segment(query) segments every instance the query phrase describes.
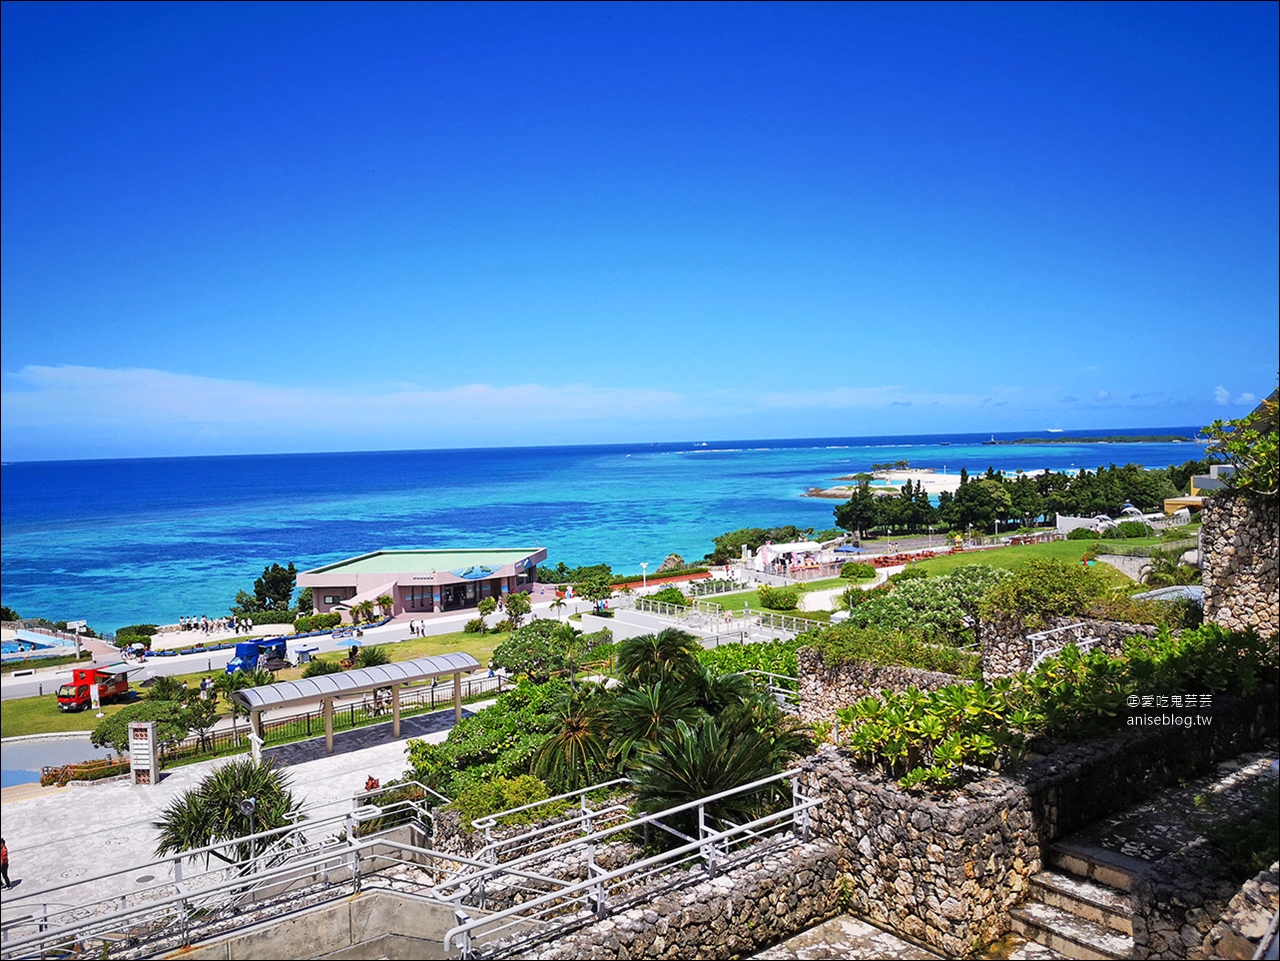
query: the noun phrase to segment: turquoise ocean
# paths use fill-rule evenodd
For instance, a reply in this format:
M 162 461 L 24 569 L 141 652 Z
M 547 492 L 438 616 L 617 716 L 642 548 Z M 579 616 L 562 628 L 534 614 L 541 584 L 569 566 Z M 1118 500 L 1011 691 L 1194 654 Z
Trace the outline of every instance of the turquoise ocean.
M 833 478 L 895 461 L 946 472 L 1091 469 L 1130 462 L 1156 469 L 1205 456 L 1199 443 L 1056 443 L 990 446 L 991 434 L 956 435 L 728 441 L 530 448 L 342 453 L 11 463 L 0 466 L 0 581 L 4 603 L 24 616 L 88 621 L 99 632 L 138 622 L 170 623 L 185 615 L 222 615 L 268 564 L 293 562 L 302 570 L 376 549 L 546 546 L 550 563 L 609 563 L 618 573 L 637 572 L 642 561 L 652 570 L 671 552 L 693 561 L 711 551 L 713 536 L 742 526 L 832 527 L 834 501 L 803 497 L 808 488 L 833 486 Z M 1158 427 L 1043 434 L 1047 438 L 1168 435 L 1195 437 L 1195 427 Z M 996 440 L 1041 435 L 994 434 Z

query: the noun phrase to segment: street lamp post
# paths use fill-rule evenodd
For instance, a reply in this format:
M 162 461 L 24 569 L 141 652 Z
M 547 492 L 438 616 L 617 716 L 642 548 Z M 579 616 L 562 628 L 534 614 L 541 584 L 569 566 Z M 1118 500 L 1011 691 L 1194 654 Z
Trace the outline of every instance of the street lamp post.
M 642 589 L 647 588 L 647 567 L 649 562 L 641 562 L 639 566 L 642 568 Z
M 256 798 L 250 797 L 244 799 L 239 802 L 239 809 L 241 814 L 248 816 L 250 823 L 250 835 L 256 834 Z M 250 842 L 250 853 L 251 871 L 253 868 L 253 862 L 256 857 L 256 839 L 251 837 Z

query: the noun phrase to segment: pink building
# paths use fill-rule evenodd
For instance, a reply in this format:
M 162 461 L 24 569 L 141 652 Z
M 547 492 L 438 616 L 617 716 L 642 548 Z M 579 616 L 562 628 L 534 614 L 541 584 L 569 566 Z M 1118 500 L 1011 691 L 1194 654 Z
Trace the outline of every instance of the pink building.
M 547 549 L 407 550 L 377 551 L 297 574 L 298 588 L 311 588 L 315 612 L 345 611 L 366 600 L 375 602 L 383 595 L 393 599 L 392 614 L 411 613 L 430 614 L 474 608 L 486 597 L 498 598 L 513 591 L 530 591 L 536 579 L 536 565 L 547 558 Z

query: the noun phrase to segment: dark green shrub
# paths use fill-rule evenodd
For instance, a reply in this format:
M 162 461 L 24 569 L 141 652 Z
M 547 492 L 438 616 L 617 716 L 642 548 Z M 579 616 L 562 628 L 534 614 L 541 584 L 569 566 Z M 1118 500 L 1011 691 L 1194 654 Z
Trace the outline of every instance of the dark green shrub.
M 849 562 L 842 565 L 840 572 L 840 577 L 848 579 L 854 579 L 858 580 L 873 579 L 876 575 L 876 569 L 872 564 L 865 562 Z
M 894 584 L 906 581 L 917 580 L 923 579 L 928 577 L 928 571 L 922 568 L 909 565 L 902 570 L 888 577 L 888 582 Z
M 384 665 L 390 663 L 390 657 L 386 649 L 381 646 L 362 646 L 357 654 L 354 668 L 360 669 Z
M 461 792 L 451 806 L 460 812 L 463 826 L 469 830 L 472 821 L 498 812 L 544 800 L 550 795 L 545 783 L 529 773 L 512 777 L 500 777 L 471 784 Z M 500 825 L 528 824 L 564 809 L 563 801 L 554 812 L 550 806 L 506 816 L 498 821 Z
M 1097 532 L 1091 527 L 1080 527 L 1070 531 L 1067 535 L 1067 540 L 1096 540 L 1098 536 Z
M 690 600 L 681 592 L 679 588 L 673 585 L 669 585 L 647 596 L 652 600 L 664 603 L 681 606 L 689 606 Z
M 342 669 L 341 665 L 335 661 L 313 658 L 305 666 L 301 676 L 304 678 L 309 678 L 334 673 L 340 673 Z
M 122 635 L 128 635 L 142 637 L 149 637 L 155 635 L 159 629 L 156 624 L 137 624 L 119 628 L 116 632 L 117 636 Z
M 777 611 L 789 611 L 797 609 L 801 591 L 797 588 L 782 588 L 762 585 L 757 589 L 759 604 L 766 609 Z
M 483 634 L 487 630 L 485 621 L 483 617 L 469 619 L 464 625 L 464 633 L 476 633 Z

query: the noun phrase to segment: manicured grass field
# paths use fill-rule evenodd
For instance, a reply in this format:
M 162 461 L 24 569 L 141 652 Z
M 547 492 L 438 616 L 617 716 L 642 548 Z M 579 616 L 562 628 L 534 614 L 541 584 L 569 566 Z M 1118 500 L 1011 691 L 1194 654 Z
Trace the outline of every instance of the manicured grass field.
M 41 697 L 22 698 L 0 702 L 0 736 L 9 737 L 22 735 L 74 731 L 91 732 L 100 721 L 92 710 L 65 713 L 58 710 L 54 693 L 47 693 Z M 459 652 L 470 654 L 483 666 L 487 664 L 495 647 L 507 639 L 508 634 L 472 634 L 457 632 L 432 637 L 412 638 L 404 641 L 382 645 L 394 663 L 419 657 Z M 194 689 L 209 672 L 202 671 L 174 676 Z M 298 680 L 304 667 L 282 669 L 275 675 L 278 681 Z M 109 715 L 127 706 L 123 703 L 103 705 L 104 713 Z M 333 661 L 342 660 L 346 651 L 323 654 L 322 659 Z M 146 689 L 136 689 L 135 696 L 140 697 Z
M 1079 564 L 1091 541 L 1057 541 L 1043 544 L 1023 545 L 964 552 L 960 554 L 946 555 L 920 562 L 915 565 L 931 574 L 947 573 L 959 567 L 974 564 L 979 564 L 1008 569 L 1014 569 L 1024 566 L 1034 560 L 1049 559 L 1068 564 Z M 1116 586 L 1132 585 L 1132 580 L 1106 563 L 1098 563 L 1094 567 Z M 1128 544 L 1142 544 L 1143 540 L 1134 539 L 1121 542 Z

